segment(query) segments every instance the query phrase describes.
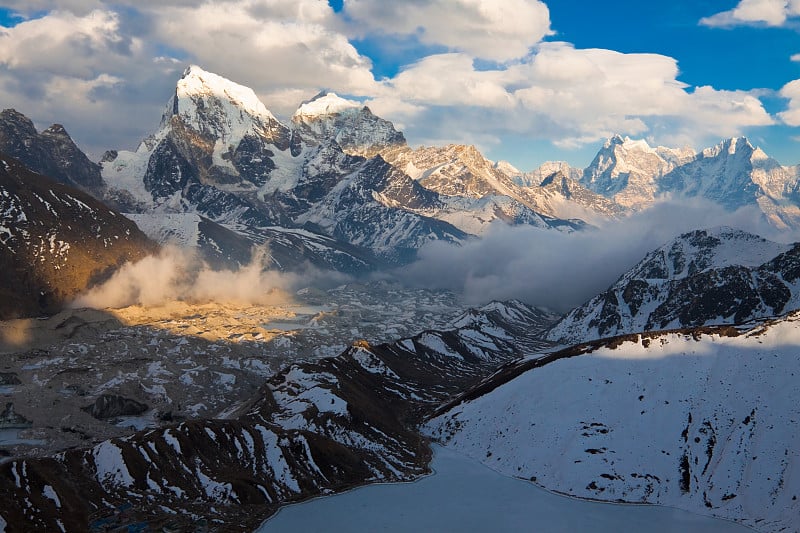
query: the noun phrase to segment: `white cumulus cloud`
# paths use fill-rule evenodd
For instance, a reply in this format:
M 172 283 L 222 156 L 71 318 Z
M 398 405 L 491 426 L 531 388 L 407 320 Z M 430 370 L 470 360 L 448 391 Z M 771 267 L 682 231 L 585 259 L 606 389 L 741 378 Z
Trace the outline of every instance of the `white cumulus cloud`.
M 59 121 L 94 158 L 108 148 L 131 148 L 154 128 L 182 70 L 192 63 L 254 89 L 268 108 L 280 116 L 289 116 L 300 102 L 323 88 L 367 99 L 372 111 L 395 122 L 413 143 L 468 142 L 486 147 L 512 135 L 548 141 L 567 148 L 595 142 L 614 133 L 643 136 L 656 143 L 700 145 L 773 123 L 755 92 L 718 90 L 711 87 L 689 87 L 680 81 L 677 60 L 658 54 L 627 54 L 601 49 L 578 49 L 569 43 L 541 42 L 550 31 L 549 11 L 540 0 L 411 0 L 402 3 L 373 0 L 345 0 L 343 13 L 335 13 L 326 0 L 232 0 L 191 2 L 187 0 L 118 0 L 111 4 L 102 0 L 11 0 L 8 6 L 31 18 L 11 28 L 0 28 L 0 101 L 30 116 L 42 128 Z M 449 53 L 432 53 L 403 68 L 391 78 L 376 81 L 371 60 L 357 51 L 351 38 L 377 35 L 394 44 L 418 41 Z M 791 108 L 780 117 L 785 122 L 793 120 Z
M 780 96 L 789 100 L 787 109 L 779 114 L 779 118 L 786 124 L 792 126 L 800 126 L 800 79 L 787 83 L 779 92 Z
M 757 24 L 763 24 L 769 26 L 783 26 L 789 18 L 800 16 L 800 0 L 740 0 L 739 4 L 731 10 L 720 12 L 711 16 L 701 19 L 700 24 L 708 26 L 727 27 L 740 25 Z
M 705 141 L 741 134 L 745 128 L 775 123 L 755 94 L 749 92 L 717 90 L 711 87 L 689 87 L 678 80 L 679 70 L 675 59 L 658 54 L 627 54 L 601 49 L 577 49 L 566 43 L 542 43 L 532 55 L 511 65 L 492 70 L 476 68 L 471 57 L 462 53 L 430 56 L 410 66 L 384 85 L 384 92 L 369 103 L 372 109 L 410 126 L 411 137 L 420 132 L 431 138 L 459 142 L 489 142 L 508 134 L 551 140 L 564 147 L 574 147 L 620 133 L 647 137 L 660 143 L 702 145 Z
M 451 50 L 465 52 L 474 57 L 500 61 L 505 61 L 525 56 L 529 50 L 551 32 L 548 7 L 538 0 L 410 0 L 402 2 L 389 2 L 382 0 L 344 0 L 344 12 L 358 24 L 356 31 L 365 34 L 373 33 L 403 35 L 414 35 L 424 44 L 444 46 Z
M 108 148 L 131 148 L 154 128 L 182 70 L 191 62 L 253 88 L 274 112 L 290 115 L 300 101 L 315 94 L 321 87 L 331 87 L 346 93 L 369 94 L 376 90 L 369 59 L 359 54 L 337 27 L 342 24 L 325 0 L 237 0 L 194 2 L 180 0 L 115 2 L 117 8 L 111 9 L 103 1 L 77 0 L 67 3 L 36 0 L 29 2 L 11 2 L 10 7 L 25 16 L 34 16 L 10 28 L 0 28 L 0 98 L 6 107 L 14 107 L 31 117 L 42 128 L 54 122 L 63 123 L 80 146 L 96 158 Z M 34 9 L 57 8 L 42 15 Z
M 198 6 L 168 6 L 155 9 L 153 34 L 159 41 L 180 49 L 205 68 L 253 88 L 264 97 L 267 106 L 280 113 L 291 113 L 299 100 L 285 101 L 279 97 L 284 94 L 294 99 L 298 94 L 297 89 L 303 90 L 306 97 L 313 95 L 321 87 L 333 87 L 342 92 L 363 94 L 375 91 L 375 82 L 371 70 L 371 61 L 358 53 L 345 36 L 336 30 L 339 21 L 325 0 L 241 0 L 224 3 L 206 2 Z

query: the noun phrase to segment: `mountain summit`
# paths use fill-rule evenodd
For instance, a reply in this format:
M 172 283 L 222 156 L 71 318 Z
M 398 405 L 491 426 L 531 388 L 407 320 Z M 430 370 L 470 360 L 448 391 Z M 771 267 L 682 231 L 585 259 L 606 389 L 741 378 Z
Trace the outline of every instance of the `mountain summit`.
M 653 148 L 644 140 L 633 140 L 628 137 L 616 135 L 607 140 L 588 167 L 584 171 L 581 180 L 581 184 L 592 191 L 612 199 L 623 206 L 635 210 L 639 210 L 652 204 L 658 190 L 656 182 L 663 175 L 692 157 L 694 153 L 689 149 L 676 150 L 662 147 Z
M 317 144 L 334 140 L 347 154 L 368 157 L 372 157 L 378 154 L 397 147 L 406 147 L 406 140 L 402 133 L 397 131 L 392 123 L 373 114 L 368 107 L 356 101 L 345 99 L 332 92 L 323 91 L 312 99 L 302 104 L 293 115 L 292 120 L 293 126 L 306 143 Z

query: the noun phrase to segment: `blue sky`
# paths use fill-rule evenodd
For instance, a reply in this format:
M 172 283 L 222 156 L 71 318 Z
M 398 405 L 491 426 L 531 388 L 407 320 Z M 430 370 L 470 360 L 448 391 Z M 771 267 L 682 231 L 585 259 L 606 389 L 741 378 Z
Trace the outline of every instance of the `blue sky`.
M 800 22 L 781 27 L 769 27 L 759 24 L 724 27 L 711 27 L 699 23 L 700 19 L 737 7 L 737 0 L 709 0 L 666 2 L 643 2 L 636 0 L 616 0 L 611 7 L 608 3 L 564 0 L 547 3 L 554 34 L 544 39 L 551 41 L 566 41 L 580 48 L 603 48 L 626 53 L 654 53 L 674 57 L 678 62 L 680 73 L 678 79 L 691 86 L 710 85 L 717 89 L 738 90 L 769 90 L 776 93 L 789 81 L 800 78 L 800 61 L 792 61 L 790 57 L 800 49 Z M 494 158 L 512 160 L 523 168 L 530 168 L 545 159 L 565 159 L 578 166 L 586 165 L 597 150 L 597 143 L 565 150 L 554 146 L 545 139 L 534 141 L 523 135 L 504 139 L 502 145 L 490 145 L 486 151 Z M 393 42 L 388 48 L 382 35 L 371 38 L 351 41 L 358 50 L 373 61 L 376 76 L 393 77 L 406 66 L 429 54 L 441 51 L 410 39 L 398 54 Z M 800 163 L 800 143 L 791 138 L 798 135 L 797 128 L 774 125 L 754 128 L 744 133 L 784 164 Z M 784 109 L 786 100 L 774 94 L 763 94 L 761 99 L 767 112 L 776 113 Z M 337 11 L 342 10 L 342 1 L 330 0 L 330 4 Z
M 130 148 L 153 129 L 181 71 L 191 62 L 253 88 L 274 113 L 287 118 L 300 102 L 324 87 L 360 100 L 402 128 L 411 144 L 473 143 L 492 159 L 506 159 L 526 171 L 546 160 L 563 159 L 579 167 L 587 164 L 607 136 L 617 133 L 669 146 L 690 145 L 698 150 L 731 136 L 745 135 L 784 164 L 800 164 L 800 81 L 800 55 L 800 16 L 783 0 L 616 1 L 612 4 L 586 1 L 508 0 L 482 3 L 478 0 L 411 0 L 401 3 L 364 0 L 231 0 L 190 3 L 180 0 L 152 2 L 85 0 L 13 0 L 0 9 L 0 100 L 32 117 L 40 128 L 59 121 L 92 156 L 110 148 Z

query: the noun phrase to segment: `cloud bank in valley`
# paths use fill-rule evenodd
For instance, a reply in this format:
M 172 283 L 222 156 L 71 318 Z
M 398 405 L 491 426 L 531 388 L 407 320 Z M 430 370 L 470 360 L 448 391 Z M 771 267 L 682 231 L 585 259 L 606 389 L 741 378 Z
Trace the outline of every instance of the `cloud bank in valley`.
M 396 271 L 395 275 L 406 284 L 413 286 L 450 289 L 462 293 L 465 299 L 472 304 L 482 304 L 492 300 L 518 299 L 559 312 L 565 312 L 603 291 L 649 252 L 685 232 L 701 228 L 730 226 L 785 242 L 799 239 L 798 235 L 779 232 L 767 224 L 756 209 L 745 208 L 731 213 L 714 204 L 704 201 L 658 203 L 650 210 L 598 228 L 568 234 L 524 226 L 511 227 L 497 224 L 484 239 L 467 242 L 461 247 L 435 242 L 420 249 L 419 260 L 407 267 Z
M 137 262 L 124 265 L 107 281 L 91 289 L 74 301 L 71 307 L 120 308 L 132 305 L 156 306 L 179 300 L 191 303 L 220 303 L 264 305 L 277 305 L 291 303 L 293 290 L 310 284 L 320 284 L 341 283 L 347 279 L 346 275 L 309 269 L 301 273 L 288 273 L 267 269 L 268 250 L 261 248 L 255 250 L 252 262 L 236 270 L 213 270 L 189 250 L 176 247 L 166 247 L 157 255 L 149 256 Z

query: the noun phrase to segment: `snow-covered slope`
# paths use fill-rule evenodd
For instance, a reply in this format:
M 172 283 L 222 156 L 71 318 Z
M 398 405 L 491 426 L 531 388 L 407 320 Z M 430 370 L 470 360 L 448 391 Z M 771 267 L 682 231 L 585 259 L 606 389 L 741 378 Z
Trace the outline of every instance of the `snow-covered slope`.
M 750 206 L 760 209 L 771 224 L 782 229 L 800 227 L 799 185 L 800 177 L 797 167 L 783 167 L 744 137 L 727 139 L 696 154 L 690 148 L 676 149 L 649 146 L 646 141 L 616 135 L 606 141 L 591 163 L 583 172 L 580 181 L 587 188 L 612 200 L 628 211 L 646 209 L 661 198 L 703 198 L 714 202 L 729 210 Z M 558 164 L 548 163 L 542 167 L 549 168 Z
M 480 460 L 503 473 L 529 480 L 551 490 L 583 498 L 659 504 L 739 521 L 761 532 L 800 531 L 800 458 L 796 445 L 800 437 L 800 389 L 796 385 L 800 367 L 797 347 L 800 343 L 800 318 L 796 314 L 741 333 L 729 327 L 658 334 L 636 335 L 574 348 L 508 367 L 427 423 L 425 431 L 448 446 Z
M 753 319 L 772 316 L 795 309 L 800 305 L 800 246 L 782 245 L 745 232 L 724 227 L 687 233 L 651 252 L 607 290 L 569 313 L 547 335 L 549 339 L 569 344 L 587 340 L 628 333 L 711 324 L 740 323 Z
M 310 224 L 341 240 L 373 250 L 382 257 L 395 262 L 404 262 L 413 258 L 414 252 L 427 242 L 434 240 L 458 243 L 468 236 L 448 223 L 414 213 L 428 210 L 440 204 L 439 196 L 427 190 L 385 162 L 379 156 L 359 166 L 358 170 L 337 182 L 319 202 L 312 203 L 307 210 L 297 216 L 296 221 L 303 224 Z
M 798 177 L 796 169 L 783 167 L 759 148 L 754 147 L 745 137 L 727 139 L 715 146 L 704 150 L 691 161 L 672 170 L 658 181 L 659 192 L 690 197 L 702 197 L 713 201 L 731 210 L 745 206 L 758 206 L 773 224 L 779 228 L 796 227 L 800 221 L 800 209 L 797 204 L 797 197 L 794 193 L 798 186 Z

